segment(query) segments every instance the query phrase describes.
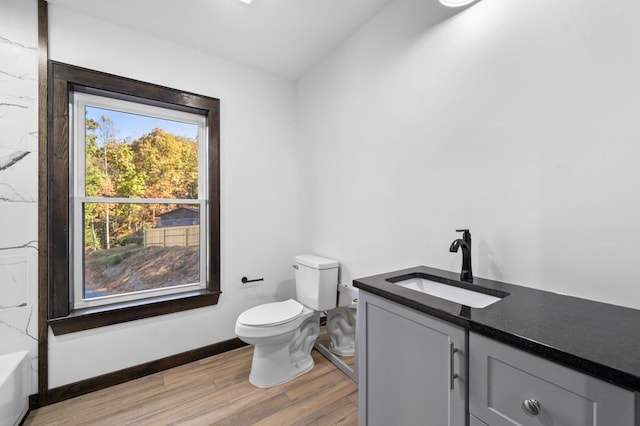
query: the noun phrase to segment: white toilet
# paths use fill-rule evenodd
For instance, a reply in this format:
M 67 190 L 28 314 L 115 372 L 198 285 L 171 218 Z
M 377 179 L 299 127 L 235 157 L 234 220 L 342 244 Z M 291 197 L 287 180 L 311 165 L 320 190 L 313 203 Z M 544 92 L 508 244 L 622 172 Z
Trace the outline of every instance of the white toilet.
M 263 388 L 275 386 L 291 380 L 312 369 L 314 364 L 311 354 L 311 350 L 319 334 L 320 313 L 336 307 L 337 301 L 338 262 L 333 260 L 313 255 L 299 255 L 294 260 L 297 300 L 290 299 L 282 302 L 268 303 L 251 308 L 240 314 L 236 322 L 235 333 L 244 342 L 255 345 L 249 381 L 254 385 Z
M 356 327 L 357 309 L 358 289 L 350 286 L 340 286 L 337 307 L 327 311 L 326 328 L 330 338 L 330 351 L 340 356 L 354 356 L 356 343 Z

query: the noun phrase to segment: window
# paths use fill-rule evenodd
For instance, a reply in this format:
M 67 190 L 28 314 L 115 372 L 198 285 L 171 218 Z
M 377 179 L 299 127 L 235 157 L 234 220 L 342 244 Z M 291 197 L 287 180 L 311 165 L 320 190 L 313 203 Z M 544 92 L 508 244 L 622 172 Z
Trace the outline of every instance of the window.
M 147 298 L 151 295 L 164 295 L 205 288 L 208 265 L 206 261 L 207 216 L 206 119 L 201 115 L 75 91 L 72 95 L 70 191 L 71 260 L 74 309 Z
M 51 62 L 52 77 L 49 154 L 49 218 L 52 230 L 47 241 L 49 281 L 49 321 L 55 334 L 59 334 L 215 304 L 219 296 L 219 100 L 58 63 Z

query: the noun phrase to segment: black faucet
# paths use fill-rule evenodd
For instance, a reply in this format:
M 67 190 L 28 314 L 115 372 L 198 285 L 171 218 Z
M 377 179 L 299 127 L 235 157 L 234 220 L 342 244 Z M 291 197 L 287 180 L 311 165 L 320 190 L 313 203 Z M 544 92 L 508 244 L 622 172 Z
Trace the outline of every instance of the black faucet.
M 471 235 L 468 229 L 457 229 L 456 232 L 462 232 L 463 234 L 462 239 L 458 239 L 454 240 L 449 249 L 450 252 L 454 253 L 458 252 L 458 248 L 462 246 L 462 256 L 463 256 L 461 273 L 460 276 L 460 280 L 471 283 L 473 282 L 473 278 L 471 262 Z

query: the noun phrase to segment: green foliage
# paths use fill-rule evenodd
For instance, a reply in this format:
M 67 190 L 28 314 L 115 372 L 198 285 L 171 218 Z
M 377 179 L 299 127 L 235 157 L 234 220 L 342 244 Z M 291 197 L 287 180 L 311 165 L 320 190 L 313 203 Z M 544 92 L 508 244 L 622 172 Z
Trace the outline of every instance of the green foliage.
M 85 159 L 85 192 L 87 197 L 152 198 L 169 198 L 198 199 L 198 145 L 196 141 L 171 134 L 157 128 L 135 140 L 117 139 L 113 122 L 108 116 L 102 116 L 99 121 L 86 118 Z M 173 207 L 161 204 L 86 203 L 84 207 L 85 223 L 85 248 L 94 250 L 116 246 L 139 240 L 132 237 L 134 233 L 154 226 L 158 215 Z
M 197 199 L 197 174 L 198 160 L 197 143 L 188 139 L 170 134 L 156 128 L 151 132 L 134 141 L 131 145 L 138 161 L 139 170 L 146 179 L 146 197 Z
M 114 266 L 120 263 L 125 259 L 132 256 L 144 248 L 137 246 L 125 246 L 103 251 L 97 253 L 91 257 L 91 265 L 93 265 L 105 267 Z

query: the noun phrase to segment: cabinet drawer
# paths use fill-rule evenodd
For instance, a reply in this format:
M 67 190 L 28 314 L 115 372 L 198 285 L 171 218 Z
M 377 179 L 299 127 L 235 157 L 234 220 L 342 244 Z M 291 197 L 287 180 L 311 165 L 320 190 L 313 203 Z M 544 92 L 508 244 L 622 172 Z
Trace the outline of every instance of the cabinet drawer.
M 533 426 L 589 426 L 634 425 L 635 408 L 634 393 L 605 382 L 479 335 L 470 332 L 469 347 L 469 369 L 470 373 L 469 394 L 469 409 L 471 414 L 492 426 L 512 425 Z

